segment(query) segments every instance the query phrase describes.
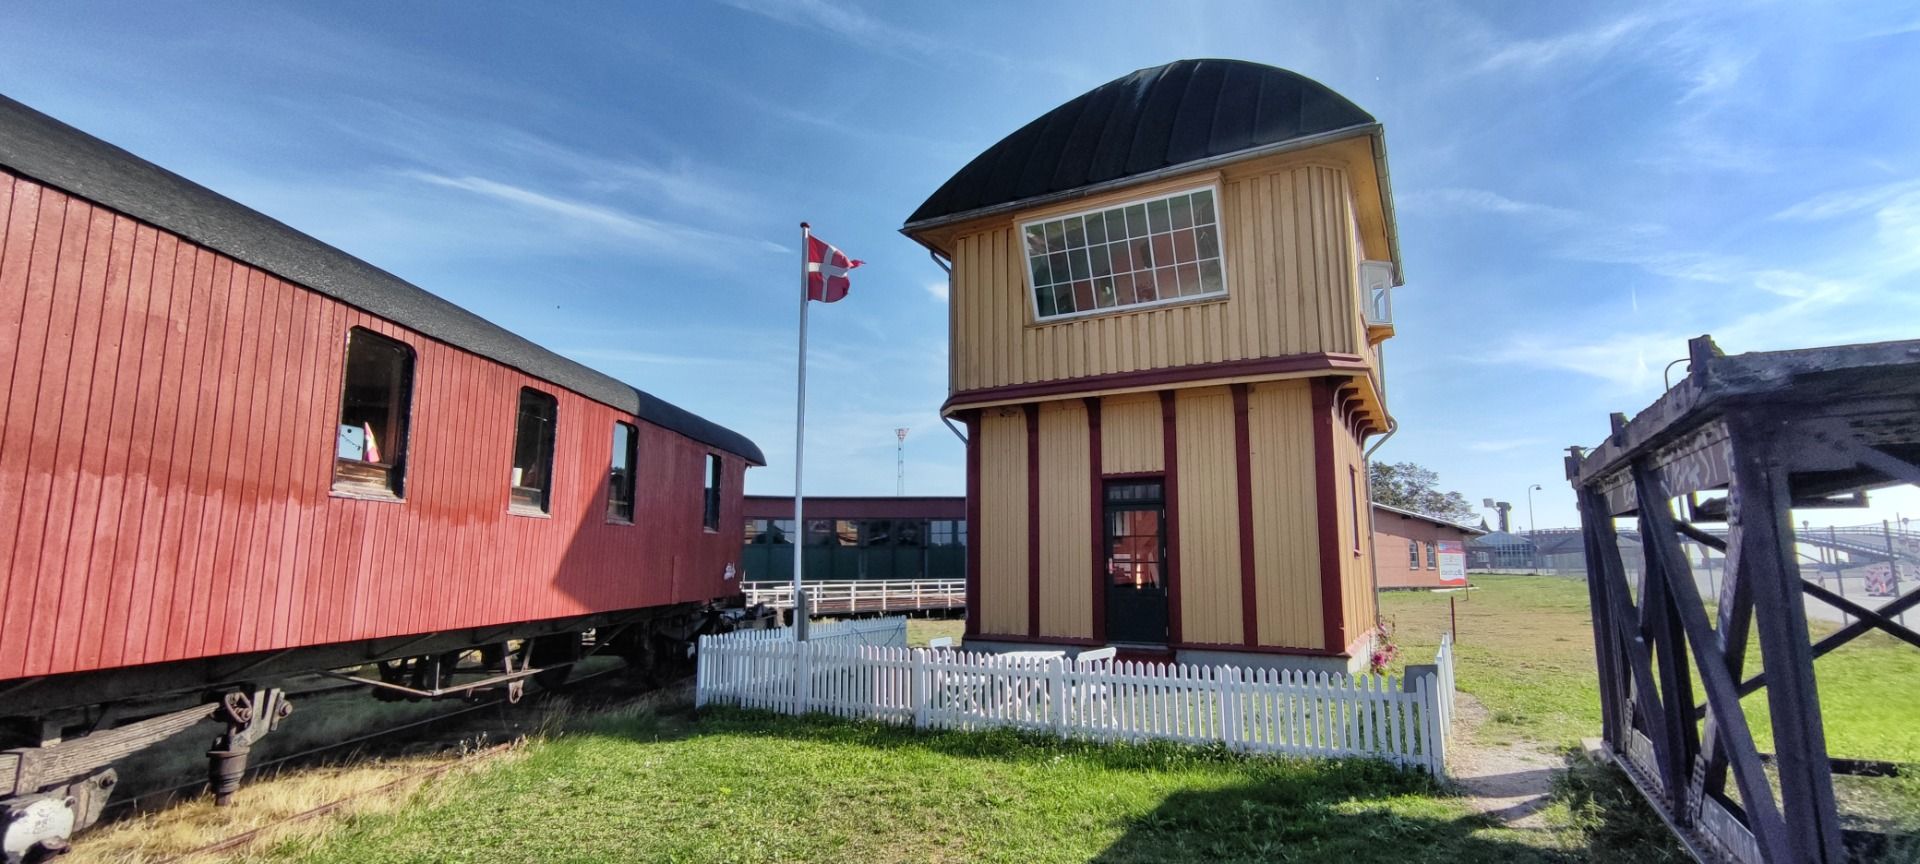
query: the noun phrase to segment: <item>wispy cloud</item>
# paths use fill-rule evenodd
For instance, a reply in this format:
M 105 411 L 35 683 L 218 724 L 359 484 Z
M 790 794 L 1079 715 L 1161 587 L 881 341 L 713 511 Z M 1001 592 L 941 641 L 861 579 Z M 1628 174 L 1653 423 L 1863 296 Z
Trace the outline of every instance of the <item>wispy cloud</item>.
M 1582 218 L 1576 211 L 1552 205 L 1515 199 L 1496 191 L 1474 188 L 1444 187 L 1432 189 L 1413 190 L 1399 196 L 1397 207 L 1403 210 L 1429 208 L 1437 210 L 1475 212 L 1549 219 L 1558 222 L 1572 222 Z
M 1909 178 L 1876 185 L 1824 193 L 1797 203 L 1772 215 L 1774 220 L 1810 222 L 1828 220 L 1882 207 L 1920 190 L 1920 178 Z
M 886 23 L 852 6 L 820 0 L 720 0 L 726 5 L 791 25 L 813 28 L 835 34 L 859 45 L 884 53 L 895 53 L 903 49 L 922 55 L 933 56 L 947 49 L 947 45 L 930 36 Z
M 1677 247 L 1664 226 L 1640 221 L 1618 220 L 1570 208 L 1521 199 L 1487 189 L 1450 187 L 1409 192 L 1401 198 L 1402 210 L 1432 209 L 1452 213 L 1475 213 L 1517 219 L 1552 242 L 1554 255 L 1570 260 L 1631 266 L 1661 277 L 1691 281 L 1724 283 L 1740 278 L 1752 268 L 1737 256 Z
M 1544 38 L 1514 41 L 1506 44 L 1485 58 L 1478 66 L 1478 71 L 1491 72 L 1515 69 L 1535 69 L 1570 60 L 1589 61 L 1599 58 L 1648 30 L 1659 20 L 1650 15 L 1634 14 L 1591 28 Z
M 1467 445 L 1467 449 L 1475 452 L 1490 453 L 1507 452 L 1536 446 L 1544 443 L 1545 439 L 1533 437 L 1506 439 L 1486 439 L 1474 441 Z
M 945 281 L 926 282 L 925 289 L 929 295 L 938 301 L 944 303 L 949 300 L 949 283 Z
M 640 243 L 654 251 L 688 253 L 697 248 L 717 243 L 764 252 L 791 252 L 787 247 L 768 241 L 734 236 L 681 224 L 660 221 L 596 204 L 557 196 L 478 176 L 448 176 L 421 171 L 403 171 L 403 176 L 434 186 L 467 192 L 526 210 L 559 218 L 565 222 Z

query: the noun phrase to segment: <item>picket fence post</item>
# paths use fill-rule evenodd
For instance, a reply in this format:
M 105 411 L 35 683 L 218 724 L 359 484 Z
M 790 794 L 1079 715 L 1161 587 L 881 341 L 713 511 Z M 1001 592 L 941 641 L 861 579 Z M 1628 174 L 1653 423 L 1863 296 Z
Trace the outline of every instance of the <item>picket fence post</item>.
M 696 690 L 695 707 L 696 711 L 705 706 L 709 684 L 710 668 L 706 661 L 708 654 L 709 636 L 702 635 L 697 638 L 696 649 Z
M 1217 668 L 1216 680 L 1220 683 L 1220 697 L 1218 702 L 1222 716 L 1218 728 L 1228 748 L 1232 750 L 1242 750 L 1240 738 L 1241 714 L 1239 686 L 1242 679 L 1242 671 L 1239 667 L 1221 666 Z
M 1063 738 L 1067 737 L 1067 697 L 1066 659 L 1059 657 L 1048 660 L 1049 686 L 1049 705 L 1053 729 L 1056 736 Z
M 927 728 L 930 681 L 930 671 L 928 667 L 928 651 L 924 649 L 912 649 L 912 659 L 910 691 L 914 728 L 919 729 Z
M 794 683 L 795 715 L 805 715 L 810 709 L 812 699 L 811 688 L 811 642 L 791 642 L 793 660 L 792 669 Z

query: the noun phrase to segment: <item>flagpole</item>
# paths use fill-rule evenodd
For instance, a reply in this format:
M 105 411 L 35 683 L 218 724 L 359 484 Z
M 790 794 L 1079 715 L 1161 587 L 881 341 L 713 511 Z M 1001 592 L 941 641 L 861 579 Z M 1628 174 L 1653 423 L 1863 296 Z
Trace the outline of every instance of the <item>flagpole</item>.
M 803 484 L 804 422 L 806 399 L 807 324 L 808 316 L 810 271 L 810 226 L 803 221 L 800 225 L 803 237 L 801 245 L 802 277 L 800 296 L 798 356 L 798 374 L 795 442 L 794 520 L 792 588 L 794 607 L 794 633 L 796 641 L 807 641 L 810 627 L 810 607 L 804 591 L 803 568 L 804 543 L 808 535 L 803 513 Z

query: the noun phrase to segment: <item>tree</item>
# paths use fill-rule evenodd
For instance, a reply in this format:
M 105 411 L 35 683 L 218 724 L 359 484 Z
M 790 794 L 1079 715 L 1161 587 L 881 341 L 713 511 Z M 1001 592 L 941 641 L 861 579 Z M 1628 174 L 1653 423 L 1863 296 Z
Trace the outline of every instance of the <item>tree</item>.
M 1411 511 L 1453 522 L 1464 522 L 1473 518 L 1477 512 L 1458 491 L 1441 491 L 1437 489 L 1438 477 L 1436 472 L 1412 462 L 1372 464 L 1369 474 L 1371 499 L 1376 503 Z

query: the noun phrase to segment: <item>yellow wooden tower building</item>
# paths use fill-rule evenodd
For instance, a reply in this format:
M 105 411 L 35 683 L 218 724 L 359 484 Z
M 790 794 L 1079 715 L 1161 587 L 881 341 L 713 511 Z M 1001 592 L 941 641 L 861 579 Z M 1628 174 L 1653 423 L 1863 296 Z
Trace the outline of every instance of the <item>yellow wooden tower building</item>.
M 1369 437 L 1388 430 L 1379 343 L 1393 334 L 1389 297 L 1400 276 L 1383 134 L 1374 118 L 1319 83 L 1276 67 L 1229 60 L 1185 60 L 1132 73 L 1075 98 L 1016 131 L 963 167 L 912 215 L 903 229 L 950 268 L 950 396 L 942 410 L 968 428 L 969 646 L 1119 646 L 1187 661 L 1352 669 L 1364 662 L 1376 619 L 1364 450 Z

